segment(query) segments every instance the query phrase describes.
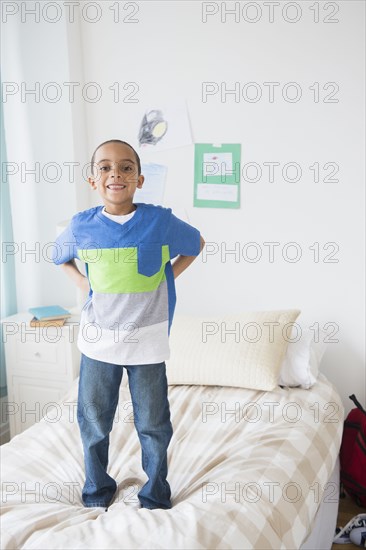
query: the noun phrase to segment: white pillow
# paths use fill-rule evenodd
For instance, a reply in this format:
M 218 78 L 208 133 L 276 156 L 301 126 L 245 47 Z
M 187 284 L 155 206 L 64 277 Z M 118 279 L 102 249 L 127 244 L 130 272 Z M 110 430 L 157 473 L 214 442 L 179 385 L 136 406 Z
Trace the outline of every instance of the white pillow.
M 299 386 L 305 389 L 309 389 L 313 386 L 317 379 L 319 371 L 319 366 L 328 344 L 324 341 L 327 334 L 321 330 L 319 332 L 319 342 L 315 342 L 314 337 L 314 332 L 300 323 L 294 323 L 291 334 L 290 339 L 299 339 L 295 342 L 289 342 L 279 375 L 278 384 L 284 386 L 294 387 Z
M 176 315 L 173 321 L 170 336 L 170 358 L 166 360 L 168 385 L 215 385 L 241 387 L 269 391 L 273 390 L 278 384 L 278 378 L 289 340 L 285 328 L 291 335 L 291 327 L 300 313 L 300 310 L 280 310 L 278 311 L 269 311 L 249 312 L 238 315 L 208 317 L 181 315 Z

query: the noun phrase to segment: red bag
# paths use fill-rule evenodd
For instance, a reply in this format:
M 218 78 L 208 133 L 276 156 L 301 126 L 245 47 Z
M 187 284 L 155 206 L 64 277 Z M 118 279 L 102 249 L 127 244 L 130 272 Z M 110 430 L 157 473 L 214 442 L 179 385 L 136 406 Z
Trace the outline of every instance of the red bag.
M 360 506 L 366 507 L 366 412 L 353 394 L 349 397 L 355 404 L 357 408 L 352 409 L 345 420 L 341 446 L 340 451 L 340 479 L 344 488 L 351 498 Z

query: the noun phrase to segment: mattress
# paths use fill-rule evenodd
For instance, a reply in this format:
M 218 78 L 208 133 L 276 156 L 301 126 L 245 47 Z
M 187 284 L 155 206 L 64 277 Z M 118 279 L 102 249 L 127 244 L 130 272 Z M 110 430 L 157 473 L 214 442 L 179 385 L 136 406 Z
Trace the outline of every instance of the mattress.
M 327 484 L 335 468 L 342 435 L 344 411 L 340 396 L 325 376 L 320 375 L 312 390 L 280 388 L 270 392 L 219 386 L 169 386 L 169 396 L 174 433 L 168 451 L 169 472 L 168 478 L 172 491 L 172 508 L 168 510 L 150 510 L 140 508 L 136 493 L 146 480 L 141 464 L 140 446 L 133 422 L 131 401 L 128 387 L 120 387 L 120 399 L 111 434 L 108 471 L 118 484 L 118 492 L 109 509 L 82 507 L 81 495 L 84 479 L 83 455 L 76 415 L 78 378 L 60 403 L 47 407 L 47 414 L 42 420 L 1 447 L 2 469 L 2 548 L 51 549 L 107 549 L 167 548 L 176 549 L 299 549 L 311 534 L 323 498 L 338 500 L 338 495 Z

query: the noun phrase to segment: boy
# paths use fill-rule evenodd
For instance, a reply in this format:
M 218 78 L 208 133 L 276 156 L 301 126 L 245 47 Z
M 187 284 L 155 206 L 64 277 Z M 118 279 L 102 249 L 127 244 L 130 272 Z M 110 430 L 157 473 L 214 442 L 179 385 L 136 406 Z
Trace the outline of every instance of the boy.
M 92 157 L 93 176 L 87 179 L 92 188 L 98 190 L 104 205 L 75 214 L 64 232 L 57 238 L 54 263 L 61 264 L 65 272 L 79 287 L 89 290 L 88 299 L 82 310 L 77 344 L 81 355 L 77 416 L 83 445 L 86 478 L 81 498 L 86 507 L 101 506 L 105 508 L 110 504 L 117 489 L 116 481 L 107 474 L 109 437 L 118 400 L 123 368 L 127 369 L 134 415 L 134 420 L 142 451 L 142 466 L 149 479 L 137 494 L 142 508 L 171 508 L 171 491 L 167 479 L 167 449 L 172 435 L 165 366 L 165 360 L 169 358 L 169 346 L 168 341 L 176 300 L 174 279 L 184 271 L 201 252 L 205 243 L 198 230 L 174 216 L 171 209 L 142 203 L 132 203 L 135 190 L 142 187 L 144 181 L 138 154 L 128 143 L 118 140 L 110 140 L 99 145 Z M 77 268 L 74 257 L 86 262 L 86 278 Z M 177 255 L 174 264 L 169 261 Z

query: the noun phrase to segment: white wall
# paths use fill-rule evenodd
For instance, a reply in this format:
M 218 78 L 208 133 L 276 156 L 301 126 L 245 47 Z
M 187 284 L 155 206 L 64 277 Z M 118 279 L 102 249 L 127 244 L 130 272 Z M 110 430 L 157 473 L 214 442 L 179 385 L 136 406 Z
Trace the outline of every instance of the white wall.
M 18 6 L 25 5 L 29 11 L 19 11 L 14 14 L 2 12 L 2 45 L 7 54 L 2 56 L 2 77 L 7 156 L 10 174 L 8 178 L 10 191 L 13 226 L 14 248 L 8 247 L 7 252 L 15 252 L 17 299 L 19 311 L 26 311 L 29 307 L 60 302 L 71 305 L 77 300 L 73 286 L 49 260 L 51 253 L 50 243 L 56 238 L 57 222 L 70 218 L 71 212 L 87 207 L 89 198 L 87 188 L 80 176 L 80 167 L 75 167 L 74 182 L 70 181 L 70 163 L 86 163 L 83 101 L 69 102 L 67 82 L 80 82 L 81 70 L 78 17 L 73 25 L 63 18 L 55 23 L 49 23 L 35 12 L 31 15 L 35 2 L 21 2 Z M 59 100 L 53 102 L 57 89 L 61 92 Z M 53 18 L 51 10 L 46 17 Z
M 64 124 L 57 120 L 61 113 L 54 104 L 47 123 L 59 131 L 55 134 L 42 134 L 43 154 L 50 157 L 49 136 L 61 159 L 88 159 L 95 146 L 107 139 L 121 138 L 136 146 L 139 123 L 145 107 L 182 96 L 186 98 L 194 142 L 242 143 L 242 164 L 256 162 L 264 171 L 259 182 L 241 182 L 241 209 L 233 210 L 193 207 L 193 146 L 142 156 L 143 161 L 152 160 L 169 166 L 164 203 L 200 230 L 207 243 L 213 243 L 207 251 L 217 248 L 218 253 L 199 258 L 177 282 L 177 312 L 218 313 L 281 308 L 298 308 L 302 310 L 301 320 L 308 326 L 336 323 L 338 344 L 330 344 L 321 369 L 337 386 L 348 410 L 352 405 L 347 396 L 354 392 L 365 404 L 364 329 L 364 146 L 364 3 L 350 0 L 331 3 L 318 2 L 320 22 L 315 23 L 311 3 L 296 2 L 302 13 L 297 23 L 288 23 L 280 11 L 289 3 L 282 2 L 275 10 L 273 23 L 269 21 L 269 9 L 262 1 L 253 4 L 263 11 L 260 20 L 254 24 L 228 15 L 223 23 L 219 12 L 202 23 L 202 2 L 140 2 L 138 12 L 131 16 L 135 23 L 123 22 L 133 10 L 124 3 L 120 3 L 120 23 L 113 23 L 112 2 L 100 2 L 101 16 L 99 22 L 91 23 L 85 18 L 94 16 L 92 11 L 81 13 L 80 22 L 68 26 L 68 40 L 60 27 L 61 46 L 57 51 L 60 61 L 31 72 L 28 79 L 34 80 L 38 70 L 41 79 L 55 79 L 78 80 L 84 83 L 96 82 L 102 91 L 102 98 L 95 103 L 83 101 L 70 113 L 64 104 Z M 52 212 L 55 219 L 71 218 L 76 206 L 84 208 L 100 203 L 96 195 L 79 197 L 64 183 L 64 188 L 39 197 L 53 203 Z M 247 82 L 257 82 L 263 97 L 255 103 L 228 95 L 223 102 L 218 94 L 202 101 L 202 82 L 215 82 L 230 89 L 238 82 L 241 89 Z M 41 269 L 57 284 L 59 294 L 49 285 L 46 298 L 70 295 L 70 283 L 48 266 Z M 297 183 L 284 181 L 280 172 L 287 162 L 296 162 L 302 168 L 302 177 Z M 302 91 L 301 100 L 293 103 L 282 98 L 283 86 L 295 81 Z M 296 264 L 282 258 L 283 246 L 294 241 L 303 255 Z M 258 243 L 263 257 L 255 264 L 242 256 L 246 243 Z M 321 169 L 328 161 L 339 165 L 338 183 L 322 181 L 331 171 Z M 123 90 L 123 85 L 129 82 L 138 84 L 137 103 L 127 103 L 122 100 L 131 89 Z M 280 162 L 274 183 L 269 181 L 265 162 Z M 337 243 L 336 264 L 323 261 L 333 248 L 324 249 L 325 243 Z M 337 103 L 323 102 L 334 88 L 322 88 L 331 82 L 338 84 Z M 121 100 L 115 104 L 110 88 L 117 81 L 121 86 Z M 232 254 L 221 257 L 221 251 L 239 246 L 240 256 L 237 262 Z M 278 82 L 273 103 L 268 100 L 268 82 Z M 315 163 L 321 165 L 320 182 L 314 182 L 313 172 L 308 168 Z M 270 263 L 267 242 L 277 242 L 274 261 Z M 78 137 L 71 145 L 67 138 L 75 135 L 75 115 L 79 116 Z M 308 88 L 319 82 L 320 100 L 315 103 L 313 91 Z M 320 260 L 316 263 L 311 246 L 319 242 Z M 51 236 L 51 220 L 46 217 L 42 222 Z M 295 18 L 294 8 L 288 7 L 287 18 Z M 248 8 L 247 17 L 254 19 L 254 8 Z M 340 21 L 336 23 L 323 22 L 327 16 Z M 65 49 L 72 59 L 67 70 Z M 222 4 L 212 2 L 210 8 L 219 10 Z M 52 32 L 43 24 L 42 33 Z M 340 8 L 332 15 L 333 6 Z

